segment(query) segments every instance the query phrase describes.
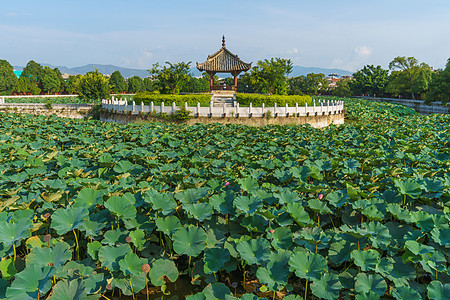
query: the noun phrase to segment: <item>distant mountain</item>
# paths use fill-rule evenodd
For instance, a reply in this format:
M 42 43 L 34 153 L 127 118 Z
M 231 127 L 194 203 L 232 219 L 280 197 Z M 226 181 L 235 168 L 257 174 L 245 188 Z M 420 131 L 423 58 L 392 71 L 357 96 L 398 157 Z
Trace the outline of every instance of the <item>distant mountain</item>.
M 133 76 L 138 76 L 144 78 L 150 75 L 147 70 L 139 69 L 135 69 L 120 67 L 113 65 L 89 64 L 84 66 L 78 67 L 70 68 L 63 66 L 55 66 L 48 64 L 41 64 L 52 68 L 58 68 L 62 73 L 66 73 L 72 75 L 82 74 L 83 75 L 88 72 L 93 71 L 97 68 L 100 73 L 105 74 L 111 74 L 115 71 L 119 71 L 126 79 Z M 313 67 L 294 66 L 291 74 L 288 75 L 291 77 L 296 77 L 302 75 L 306 75 L 310 73 L 322 73 L 326 76 L 333 73 L 344 76 L 353 74 L 353 72 L 348 71 L 340 69 L 333 69 Z M 199 76 L 203 73 L 199 71 L 194 67 L 190 69 L 191 73 L 194 77 Z M 231 77 L 231 75 L 226 73 L 218 73 L 219 77 Z M 19 66 L 14 66 L 14 70 L 20 71 L 24 68 Z

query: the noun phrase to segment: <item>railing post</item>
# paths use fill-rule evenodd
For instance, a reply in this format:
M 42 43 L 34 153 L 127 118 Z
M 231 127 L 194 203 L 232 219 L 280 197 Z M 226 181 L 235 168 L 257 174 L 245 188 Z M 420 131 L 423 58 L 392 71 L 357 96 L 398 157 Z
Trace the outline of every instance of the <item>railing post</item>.
M 164 111 L 164 101 L 161 102 L 160 115 L 162 115 Z
M 200 115 L 200 104 L 198 101 L 197 106 L 197 119 Z
M 141 113 L 145 112 L 144 111 L 144 103 L 145 102 L 141 101 Z
M 297 118 L 299 115 L 299 107 L 297 102 L 295 105 L 295 112 Z
M 135 109 L 135 101 L 132 101 L 132 115 L 134 113 Z
M 330 114 L 330 102 L 328 99 L 327 104 L 327 113 Z
M 210 102 L 209 117 L 212 118 L 212 114 L 214 102 L 212 101 L 210 101 Z
M 265 117 L 265 103 L 262 103 L 262 117 Z
M 253 117 L 252 116 L 252 104 L 250 101 L 249 108 L 249 118 Z
M 172 107 L 171 114 L 173 114 L 175 112 L 176 108 L 175 102 L 172 103 Z
M 289 116 L 288 111 L 288 103 L 286 103 L 285 106 L 285 115 L 284 113 L 285 117 L 288 117 Z
M 237 102 L 237 104 L 235 108 L 236 114 L 235 112 L 236 118 L 239 118 L 239 102 Z
M 277 117 L 277 113 L 276 112 L 277 108 L 277 104 L 275 101 L 274 106 L 274 117 Z
M 153 114 L 154 110 L 154 102 L 152 101 L 150 105 L 150 113 Z
M 225 119 L 226 115 L 226 105 L 227 104 L 223 103 L 223 116 Z

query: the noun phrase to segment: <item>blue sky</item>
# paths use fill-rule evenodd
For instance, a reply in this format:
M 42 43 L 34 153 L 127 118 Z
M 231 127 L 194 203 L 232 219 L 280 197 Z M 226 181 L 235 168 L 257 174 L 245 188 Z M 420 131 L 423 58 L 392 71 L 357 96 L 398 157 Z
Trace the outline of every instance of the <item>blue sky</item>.
M 246 62 L 252 62 L 271 57 L 290 58 L 295 65 L 345 69 L 353 72 L 368 64 L 381 65 L 384 69 L 395 56 L 412 56 L 436 68 L 443 68 L 450 55 L 450 0 L 388 0 L 366 1 L 361 0 L 309 1 L 267 0 L 188 1 L 151 1 L 81 0 L 75 1 L 57 0 L 1 0 L 0 21 L 0 59 L 5 59 L 14 65 L 24 66 L 31 59 L 44 63 L 74 67 L 92 63 L 109 64 L 133 68 L 148 69 L 155 63 L 187 61 L 202 62 L 221 47 L 221 36 L 225 34 L 228 49 L 237 54 Z

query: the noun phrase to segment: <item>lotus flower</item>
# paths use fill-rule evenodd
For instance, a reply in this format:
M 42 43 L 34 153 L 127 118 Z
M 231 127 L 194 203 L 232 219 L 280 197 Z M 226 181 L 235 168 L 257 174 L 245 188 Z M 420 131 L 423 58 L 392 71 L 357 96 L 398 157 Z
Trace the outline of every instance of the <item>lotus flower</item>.
M 323 194 L 319 194 L 318 197 L 319 200 L 322 200 L 323 198 Z
M 229 181 L 228 183 L 227 181 L 224 186 L 225 186 L 225 187 L 230 185 Z

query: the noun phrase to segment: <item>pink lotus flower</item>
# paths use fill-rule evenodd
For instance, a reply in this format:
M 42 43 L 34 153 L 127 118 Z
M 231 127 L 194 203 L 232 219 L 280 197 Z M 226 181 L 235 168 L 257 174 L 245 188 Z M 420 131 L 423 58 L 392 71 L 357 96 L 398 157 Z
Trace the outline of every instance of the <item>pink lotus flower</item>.
M 225 186 L 225 187 L 230 185 L 229 181 L 228 183 L 227 181 L 224 186 Z
M 323 198 L 323 194 L 319 194 L 318 197 L 319 200 L 322 200 Z
M 268 231 L 271 232 L 269 233 L 273 234 L 275 230 L 272 229 Z

